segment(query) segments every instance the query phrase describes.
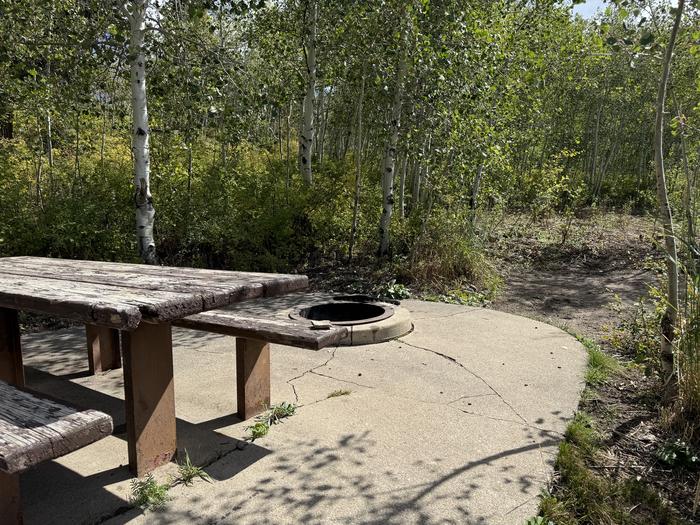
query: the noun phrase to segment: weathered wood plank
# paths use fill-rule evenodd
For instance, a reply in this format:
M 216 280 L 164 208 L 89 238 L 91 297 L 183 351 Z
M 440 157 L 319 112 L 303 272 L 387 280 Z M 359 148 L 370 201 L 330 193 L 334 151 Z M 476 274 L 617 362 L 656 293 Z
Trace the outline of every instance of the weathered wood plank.
M 0 307 L 41 312 L 97 325 L 132 331 L 143 320 L 149 322 L 167 322 L 206 310 L 261 296 L 299 290 L 309 283 L 305 276 L 220 271 L 114 263 L 91 262 L 29 257 L 0 258 Z
M 261 340 L 273 343 L 318 350 L 337 343 L 348 335 L 347 327 L 335 326 L 327 330 L 311 330 L 311 323 L 292 321 L 243 317 L 236 313 L 224 310 L 214 310 L 190 316 L 172 323 L 176 326 L 226 335 Z
M 118 299 L 119 289 L 100 288 L 94 286 L 89 290 L 84 287 L 79 288 L 66 281 L 0 274 L 0 307 L 40 312 L 94 324 L 124 329 L 133 329 L 141 322 L 142 315 L 138 304 L 130 304 Z
M 222 288 L 230 292 L 232 287 L 250 291 L 250 297 L 243 296 L 240 300 L 248 298 L 277 295 L 305 289 L 308 285 L 308 277 L 301 275 L 227 271 L 178 267 L 152 266 L 136 264 L 29 257 L 0 258 L 0 273 L 13 273 L 104 284 L 117 284 L 124 287 L 170 291 L 184 293 L 197 293 L 218 291 Z M 217 304 L 213 308 L 223 305 Z M 223 304 L 229 304 L 235 300 Z
M 50 272 L 44 265 L 31 262 L 21 268 L 13 266 L 3 265 L 4 260 L 0 258 L 0 275 L 12 275 L 26 277 L 48 278 L 74 283 L 92 285 L 105 285 L 148 293 L 149 291 L 166 292 L 198 296 L 202 303 L 204 309 L 211 309 L 227 305 L 231 303 L 262 296 L 264 291 L 262 284 L 238 279 L 232 279 L 227 283 L 208 282 L 203 278 L 196 279 L 175 278 L 171 276 L 144 275 L 134 272 L 108 272 L 82 267 L 72 267 L 60 264 L 52 265 Z
M 123 355 L 127 434 L 128 438 L 129 466 L 132 473 L 140 477 L 161 465 L 170 461 L 176 452 L 176 425 L 171 324 L 164 323 L 155 325 L 143 324 L 133 332 L 123 334 Z
M 111 434 L 113 430 L 112 418 L 106 414 L 93 410 L 79 410 L 45 398 L 40 397 L 0 381 L 0 450 L 0 470 L 9 474 L 20 472 L 42 462 L 62 456 Z

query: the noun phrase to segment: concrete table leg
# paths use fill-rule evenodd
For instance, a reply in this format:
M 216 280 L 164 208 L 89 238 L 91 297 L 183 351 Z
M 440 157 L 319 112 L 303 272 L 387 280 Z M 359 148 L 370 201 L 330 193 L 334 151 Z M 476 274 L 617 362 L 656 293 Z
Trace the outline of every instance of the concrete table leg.
M 237 393 L 238 416 L 244 419 L 248 419 L 264 411 L 270 405 L 270 346 L 267 342 L 243 338 L 236 338 Z
M 121 358 L 119 344 L 119 330 L 87 324 L 86 328 L 87 348 L 89 369 L 91 374 L 98 374 L 110 370 L 121 368 Z
M 20 474 L 8 474 L 0 471 L 0 523 L 10 525 L 21 525 L 23 522 L 23 518 L 21 506 L 20 487 Z
M 139 477 L 170 461 L 176 453 L 176 425 L 171 324 L 167 323 L 161 324 L 151 324 L 143 323 L 133 332 L 123 332 L 123 348 L 127 433 L 128 437 L 129 465 L 131 472 Z
M 0 308 L 0 380 L 18 386 L 24 386 L 25 383 L 21 349 L 18 315 L 16 310 L 4 308 Z

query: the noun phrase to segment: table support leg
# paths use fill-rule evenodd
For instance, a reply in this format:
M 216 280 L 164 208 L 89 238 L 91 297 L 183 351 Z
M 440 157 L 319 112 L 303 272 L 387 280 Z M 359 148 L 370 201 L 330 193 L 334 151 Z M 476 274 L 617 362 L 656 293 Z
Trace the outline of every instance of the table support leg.
M 129 453 L 129 466 L 132 473 L 139 477 L 170 461 L 176 453 L 176 425 L 171 324 L 167 323 L 161 324 L 151 324 L 143 323 L 133 332 L 123 332 L 123 348 L 126 412 L 126 419 Z
M 270 346 L 268 342 L 243 338 L 236 338 L 237 396 L 238 415 L 243 419 L 248 419 L 264 411 L 270 404 Z
M 87 349 L 89 370 L 92 375 L 101 373 L 110 370 L 121 368 L 121 358 L 119 344 L 119 330 L 87 324 L 86 327 Z
M 18 315 L 16 310 L 5 308 L 0 308 L 0 380 L 19 386 L 24 386 L 25 383 L 21 349 Z
M 20 487 L 20 474 L 8 474 L 0 471 L 0 523 L 10 525 L 21 525 L 23 522 L 23 518 L 21 506 Z

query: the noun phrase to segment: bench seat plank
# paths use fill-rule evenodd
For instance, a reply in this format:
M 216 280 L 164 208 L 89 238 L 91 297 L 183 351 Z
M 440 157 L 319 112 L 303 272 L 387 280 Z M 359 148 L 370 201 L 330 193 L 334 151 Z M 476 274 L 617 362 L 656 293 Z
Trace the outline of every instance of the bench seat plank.
M 323 330 L 313 330 L 310 321 L 308 324 L 296 321 L 288 321 L 280 319 L 267 319 L 244 317 L 234 311 L 220 310 L 214 310 L 189 316 L 173 323 L 175 326 L 227 335 L 316 350 L 335 344 L 347 336 L 348 332 L 347 328 L 342 326 L 333 326 L 329 329 Z
M 113 422 L 111 416 L 95 410 L 80 410 L 66 406 L 58 402 L 31 394 L 0 381 L 0 470 L 8 474 L 19 473 L 42 462 L 62 456 L 112 434 Z

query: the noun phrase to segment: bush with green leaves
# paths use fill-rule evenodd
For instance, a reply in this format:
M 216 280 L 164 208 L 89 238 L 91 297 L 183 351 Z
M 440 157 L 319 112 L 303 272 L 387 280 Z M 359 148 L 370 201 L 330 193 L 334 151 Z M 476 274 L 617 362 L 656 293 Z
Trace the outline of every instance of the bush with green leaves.
M 657 457 L 662 461 L 672 467 L 677 468 L 683 468 L 691 470 L 697 470 L 700 466 L 700 458 L 697 452 L 687 443 L 680 439 L 665 441 L 657 451 Z

